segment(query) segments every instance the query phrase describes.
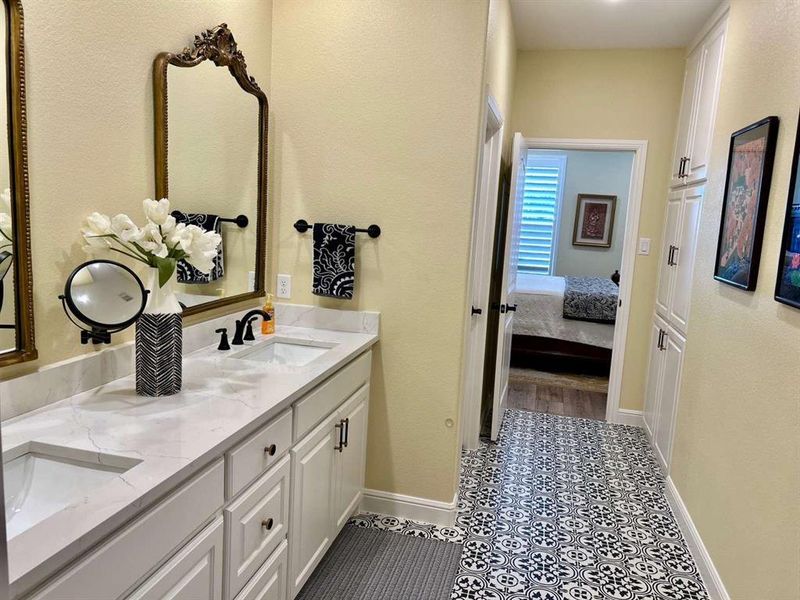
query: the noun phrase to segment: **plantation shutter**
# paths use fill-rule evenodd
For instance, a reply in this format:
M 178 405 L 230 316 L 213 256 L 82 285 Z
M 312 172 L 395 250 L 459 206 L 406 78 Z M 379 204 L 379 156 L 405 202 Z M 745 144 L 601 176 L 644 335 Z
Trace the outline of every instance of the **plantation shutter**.
M 565 156 L 546 157 L 529 155 L 527 160 L 524 183 L 522 214 L 519 238 L 519 253 L 518 272 L 546 275 L 552 275 L 555 259 L 555 246 L 557 238 L 558 207 L 561 187 L 565 168 Z

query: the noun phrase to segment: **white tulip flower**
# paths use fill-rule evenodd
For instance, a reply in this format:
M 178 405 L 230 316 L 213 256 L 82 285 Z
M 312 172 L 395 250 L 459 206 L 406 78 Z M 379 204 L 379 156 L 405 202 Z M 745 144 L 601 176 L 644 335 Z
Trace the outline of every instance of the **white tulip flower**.
M 157 201 L 150 199 L 145 199 L 143 203 L 144 213 L 148 220 L 156 225 L 164 225 L 170 216 L 170 204 L 168 198 L 163 198 Z
M 98 236 L 107 235 L 113 233 L 111 229 L 111 219 L 106 215 L 96 212 L 94 212 L 86 218 L 82 231 L 87 232 L 83 235 L 93 235 Z
M 111 231 L 120 238 L 123 242 L 138 241 L 141 236 L 141 231 L 139 227 L 135 225 L 131 219 L 126 214 L 119 214 L 111 219 Z
M 147 252 L 152 254 L 157 257 L 163 258 L 167 256 L 169 251 L 165 243 L 157 225 L 151 222 L 140 229 L 140 238 L 136 241 L 140 247 Z

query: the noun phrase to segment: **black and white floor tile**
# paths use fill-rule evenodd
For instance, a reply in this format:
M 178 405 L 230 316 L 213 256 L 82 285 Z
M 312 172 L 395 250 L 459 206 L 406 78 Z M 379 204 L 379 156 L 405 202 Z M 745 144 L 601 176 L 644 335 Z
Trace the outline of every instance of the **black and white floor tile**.
M 381 515 L 363 514 L 352 519 L 352 524 L 465 544 L 451 600 L 708 600 L 708 595 L 664 495 L 665 482 L 642 429 L 596 421 L 509 409 L 497 444 L 482 443 L 480 449 L 463 452 L 458 516 L 455 527 L 444 528 Z

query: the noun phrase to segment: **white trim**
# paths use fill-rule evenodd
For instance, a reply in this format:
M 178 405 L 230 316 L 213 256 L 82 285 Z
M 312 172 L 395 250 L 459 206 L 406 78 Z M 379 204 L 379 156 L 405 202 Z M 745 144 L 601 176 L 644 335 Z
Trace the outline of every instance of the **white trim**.
M 730 9 L 730 0 L 724 0 L 712 14 L 704 24 L 687 47 L 686 52 L 687 57 L 692 54 L 697 47 L 703 42 L 706 37 L 727 15 Z
M 644 428 L 643 411 L 619 408 L 617 411 L 614 422 L 618 424 L 640 427 Z
M 692 520 L 687 508 L 681 498 L 671 477 L 667 477 L 665 491 L 665 495 L 697 566 L 709 596 L 713 600 L 730 600 L 730 597 L 705 545 L 702 540 L 699 533 Z
M 620 417 L 619 405 L 621 393 L 622 373 L 630 311 L 633 282 L 632 278 L 637 250 L 637 244 L 648 144 L 647 140 L 574 139 L 526 138 L 527 146 L 532 149 L 620 151 L 634 151 L 634 157 L 631 174 L 621 268 L 620 297 L 621 304 L 618 309 L 615 327 L 606 411 L 606 421 L 617 424 Z
M 377 490 L 364 489 L 359 511 L 393 516 L 444 527 L 451 527 L 455 524 L 458 502 L 457 493 L 450 503 Z

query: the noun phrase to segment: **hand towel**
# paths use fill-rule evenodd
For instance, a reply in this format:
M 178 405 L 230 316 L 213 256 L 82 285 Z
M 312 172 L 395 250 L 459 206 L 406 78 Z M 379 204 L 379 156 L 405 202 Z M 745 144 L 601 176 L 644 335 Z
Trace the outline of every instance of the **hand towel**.
M 211 271 L 207 274 L 199 271 L 185 260 L 181 259 L 177 265 L 177 279 L 178 283 L 199 284 L 209 283 L 219 279 L 224 276 L 224 266 L 223 243 L 220 243 Z M 211 214 L 195 213 L 183 213 L 179 211 L 173 211 L 172 214 L 178 223 L 194 224 L 206 231 L 213 231 L 221 234 L 221 222 L 219 216 Z
M 315 223 L 313 229 L 313 280 L 312 293 L 316 295 L 346 299 L 352 299 L 354 287 L 355 245 L 356 228 L 352 226 L 323 223 Z

